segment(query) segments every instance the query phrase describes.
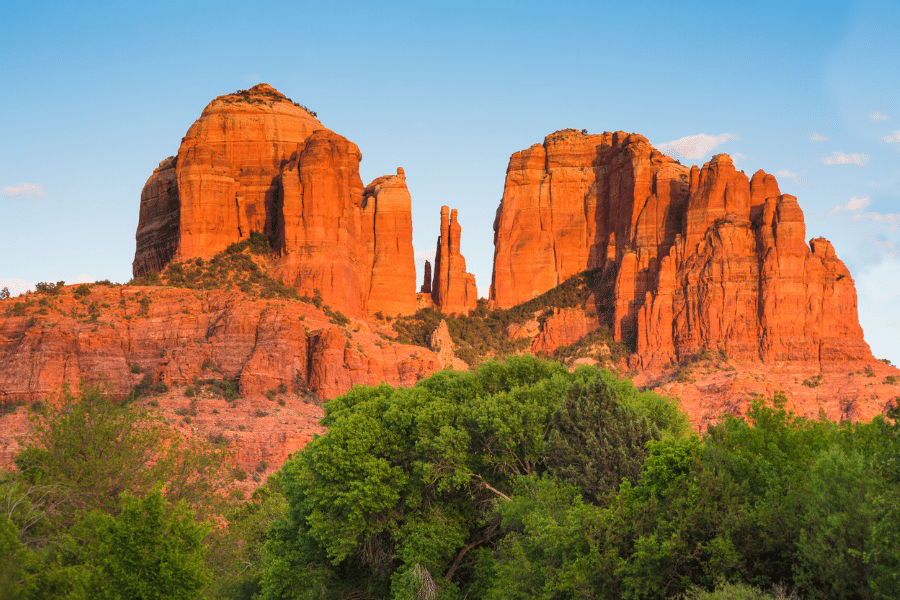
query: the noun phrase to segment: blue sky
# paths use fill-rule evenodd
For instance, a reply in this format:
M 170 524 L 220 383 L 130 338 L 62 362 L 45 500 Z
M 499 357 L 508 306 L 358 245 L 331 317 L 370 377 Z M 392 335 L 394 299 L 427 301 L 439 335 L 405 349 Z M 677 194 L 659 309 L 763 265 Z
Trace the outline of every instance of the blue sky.
M 270 2 L 257 8 L 248 3 L 150 2 L 146 3 L 14 3 L 4 8 L 4 33 L 0 43 L 0 281 L 129 280 L 141 187 L 161 159 L 176 153 L 182 136 L 211 98 L 264 81 L 317 112 L 324 125 L 356 142 L 363 153 L 362 175 L 365 182 L 404 166 L 413 200 L 414 244 L 421 257 L 434 248 L 441 204 L 459 209 L 463 252 L 483 295 L 491 279 L 493 222 L 509 156 L 561 128 L 639 132 L 656 145 L 681 150 L 682 163 L 703 164 L 713 153 L 728 152 L 748 175 L 760 168 L 777 175 L 782 192 L 796 195 L 806 215 L 807 237 L 828 237 L 857 282 L 861 322 L 875 355 L 900 363 L 900 83 L 900 2 L 759 2 L 740 6 L 719 2 L 458 2 L 452 3 Z

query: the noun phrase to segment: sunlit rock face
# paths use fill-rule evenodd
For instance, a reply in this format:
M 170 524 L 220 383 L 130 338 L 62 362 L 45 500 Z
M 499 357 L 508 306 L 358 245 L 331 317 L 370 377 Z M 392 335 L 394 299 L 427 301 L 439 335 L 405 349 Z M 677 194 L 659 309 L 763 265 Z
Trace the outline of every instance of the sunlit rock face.
M 275 253 L 269 269 L 304 295 L 313 296 L 317 291 L 328 305 L 356 316 L 379 311 L 391 315 L 415 312 L 415 272 L 412 242 L 411 202 L 401 168 L 396 175 L 379 178 L 366 188 L 359 175 L 360 150 L 354 143 L 324 127 L 311 113 L 265 83 L 246 91 L 221 96 L 212 101 L 184 136 L 177 157 L 165 160 L 149 179 L 142 194 L 133 270 L 135 277 L 160 269 L 170 261 L 212 256 L 255 232 L 269 236 Z
M 795 197 L 781 193 L 774 177 L 760 170 L 750 179 L 724 154 L 716 155 L 701 168 L 688 168 L 653 148 L 643 136 L 621 132 L 592 135 L 565 129 L 510 157 L 503 197 L 495 221 L 495 250 L 491 300 L 495 307 L 512 307 L 554 287 L 582 270 L 597 269 L 606 285 L 595 291 L 601 324 L 611 327 L 617 340 L 631 343 L 644 367 L 684 358 L 702 350 L 720 350 L 739 360 L 783 361 L 788 360 L 873 360 L 859 326 L 854 281 L 828 241 L 820 238 L 805 242 L 804 218 Z

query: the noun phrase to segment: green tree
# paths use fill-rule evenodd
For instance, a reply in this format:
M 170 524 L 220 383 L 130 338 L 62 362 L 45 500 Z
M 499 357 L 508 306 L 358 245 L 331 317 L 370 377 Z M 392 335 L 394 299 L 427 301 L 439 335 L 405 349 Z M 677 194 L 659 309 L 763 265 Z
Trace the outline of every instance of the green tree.
M 142 600 L 163 599 L 186 600 L 202 597 L 202 591 L 209 581 L 209 575 L 203 561 L 207 549 L 203 542 L 209 526 L 199 524 L 183 502 L 173 507 L 167 505 L 161 492 L 155 490 L 141 500 L 128 493 L 122 495 L 119 515 L 115 518 L 103 513 L 97 514 L 97 539 L 91 551 L 91 557 L 95 567 L 89 583 L 89 597 L 101 600 Z
M 646 454 L 645 443 L 661 437 L 659 430 L 646 418 L 639 417 L 636 412 L 619 401 L 614 387 L 603 378 L 597 378 L 584 385 L 576 382 L 569 388 L 563 401 L 552 417 L 550 434 L 543 451 L 543 460 L 550 473 L 560 480 L 578 487 L 586 499 L 600 506 L 607 494 L 615 492 L 623 477 L 635 484 Z
M 223 453 L 203 442 L 180 435 L 162 421 L 161 415 L 137 404 L 116 403 L 102 386 L 82 383 L 75 394 L 66 386 L 54 402 L 50 402 L 44 412 L 34 417 L 32 431 L 14 460 L 25 482 L 32 486 L 41 486 L 45 491 L 42 503 L 49 520 L 62 527 L 71 525 L 77 510 L 98 510 L 114 514 L 123 491 L 144 495 L 161 485 L 167 500 L 174 502 L 184 500 L 207 511 L 215 510 L 213 491 L 225 480 Z
M 264 598 L 333 598 L 353 595 L 400 598 L 426 573 L 446 597 L 454 597 L 471 579 L 472 559 L 480 548 L 489 547 L 498 534 L 497 522 L 488 519 L 495 502 L 508 500 L 516 477 L 543 471 L 541 454 L 549 418 L 574 377 L 560 365 L 526 357 L 512 357 L 503 363 L 487 362 L 476 373 L 440 372 L 409 389 L 357 388 L 325 405 L 328 433 L 311 441 L 300 454 L 282 467 L 282 484 L 288 504 L 286 517 L 273 525 L 265 547 Z

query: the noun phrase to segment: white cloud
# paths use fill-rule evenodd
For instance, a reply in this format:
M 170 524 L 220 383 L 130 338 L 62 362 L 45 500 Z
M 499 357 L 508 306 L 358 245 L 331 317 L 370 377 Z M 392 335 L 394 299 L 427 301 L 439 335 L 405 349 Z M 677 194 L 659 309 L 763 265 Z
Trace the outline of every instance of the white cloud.
M 831 156 L 821 159 L 822 163 L 827 165 L 842 164 L 853 164 L 861 166 L 868 162 L 868 154 L 845 154 L 842 152 L 833 152 Z
M 817 143 L 829 141 L 829 138 L 821 134 L 817 133 L 812 133 L 808 136 L 810 140 Z
M 900 143 L 900 130 L 894 130 L 891 135 L 886 136 L 881 140 L 886 143 Z
M 869 118 L 874 121 L 884 121 L 889 120 L 889 117 L 883 114 L 876 111 L 869 112 Z
M 879 222 L 888 223 L 890 226 L 889 231 L 896 231 L 900 225 L 900 214 L 894 213 L 888 213 L 868 212 L 864 214 L 866 218 Z
M 36 290 L 34 284 L 17 279 L 2 279 L 0 282 L 0 291 L 3 288 L 7 288 L 11 296 L 13 297 L 26 293 L 24 292 Z
M 856 198 L 858 197 L 852 197 L 848 204 L 844 208 L 844 210 L 852 212 L 858 211 L 864 209 L 870 203 L 870 199 L 867 197 Z
M 84 274 L 79 274 L 77 278 L 73 281 L 66 283 L 70 284 L 93 283 L 97 280 L 95 277 Z
M 897 258 L 898 254 L 900 250 L 894 243 L 888 240 L 883 241 L 876 238 L 873 242 L 878 246 L 885 248 L 891 251 L 889 255 L 890 258 Z
M 858 198 L 853 196 L 846 205 L 842 206 L 839 205 L 834 207 L 830 212 L 830 214 L 836 214 L 842 211 L 853 212 L 861 211 L 869 205 L 870 201 L 869 197 L 866 196 Z M 858 219 L 860 215 L 856 215 L 853 219 Z
M 658 149 L 662 152 L 674 158 L 697 159 L 701 159 L 711 152 L 715 148 L 731 140 L 736 139 L 736 136 L 726 133 L 715 136 L 701 133 L 696 135 L 688 136 L 658 145 Z
M 42 196 L 46 195 L 41 184 L 36 184 L 22 183 L 17 186 L 8 186 L 3 188 L 3 195 L 8 198 Z
M 795 185 L 801 185 L 804 183 L 800 174 L 792 172 L 786 169 L 782 169 L 775 174 L 779 177 L 788 179 L 792 179 Z

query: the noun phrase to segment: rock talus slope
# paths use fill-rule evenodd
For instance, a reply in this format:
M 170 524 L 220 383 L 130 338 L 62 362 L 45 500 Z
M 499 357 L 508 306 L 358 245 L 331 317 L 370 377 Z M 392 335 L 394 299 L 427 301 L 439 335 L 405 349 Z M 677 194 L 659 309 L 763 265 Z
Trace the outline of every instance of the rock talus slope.
M 542 144 L 514 154 L 510 160 L 504 193 L 495 222 L 495 251 L 491 301 L 497 307 L 511 307 L 548 290 L 582 270 L 597 269 L 613 288 L 607 298 L 597 297 L 599 320 L 613 330 L 616 340 L 628 343 L 637 351 L 636 363 L 647 367 L 686 359 L 701 350 L 718 350 L 743 361 L 873 360 L 859 326 L 853 280 L 828 241 L 818 238 L 806 243 L 804 218 L 795 197 L 781 193 L 774 177 L 760 170 L 749 180 L 724 153 L 713 157 L 704 167 L 687 168 L 653 148 L 643 136 L 621 132 L 592 135 L 565 129 L 548 136 Z

